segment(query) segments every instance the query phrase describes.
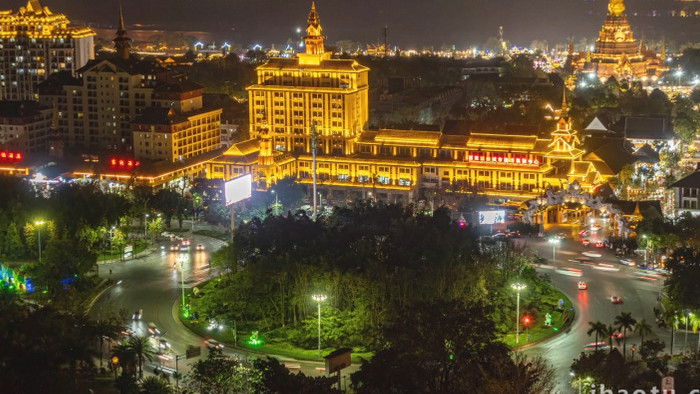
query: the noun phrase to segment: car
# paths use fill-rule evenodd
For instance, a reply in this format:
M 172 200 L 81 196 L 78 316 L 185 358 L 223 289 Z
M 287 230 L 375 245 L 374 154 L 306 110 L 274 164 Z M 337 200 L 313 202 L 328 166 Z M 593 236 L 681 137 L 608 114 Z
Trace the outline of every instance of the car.
M 601 228 L 602 227 L 598 224 L 595 224 L 591 226 L 591 230 L 592 232 L 596 232 L 600 230 Z
M 179 246 L 176 244 L 172 244 L 174 245 L 171 245 L 169 250 L 172 252 L 176 252 L 179 251 Z
M 582 255 L 593 258 L 599 258 L 603 256 L 599 253 L 595 252 L 591 252 L 585 251 L 587 252 L 583 252 Z
M 581 290 L 587 290 L 588 288 L 587 282 L 583 281 L 579 281 L 578 284 L 578 289 Z
M 164 339 L 159 339 L 158 342 L 158 347 L 161 349 L 166 350 L 170 348 L 172 346 Z
M 590 246 L 590 241 L 588 239 L 584 239 L 582 242 L 582 245 L 585 246 Z
M 599 350 L 605 350 L 609 347 L 608 346 L 606 342 L 601 341 L 599 342 L 593 342 L 586 345 L 584 347 L 585 350 L 595 350 L 596 348 Z
M 148 331 L 151 336 L 156 336 L 161 334 L 161 332 L 153 322 L 149 322 L 148 325 Z
M 566 234 L 562 232 L 557 234 L 552 238 L 560 240 L 565 239 L 566 239 Z
M 197 244 L 196 246 L 196 250 L 199 251 L 203 251 L 205 249 L 203 244 Z
M 185 252 L 189 251 L 189 246 L 187 245 L 181 245 L 179 249 L 181 252 Z
M 583 230 L 579 232 L 579 235 L 582 237 L 590 235 L 590 231 L 586 230 Z
M 521 235 L 519 231 L 512 231 L 507 233 L 506 232 L 506 237 L 509 238 L 519 238 Z
M 216 349 L 223 349 L 224 347 L 225 346 L 221 343 L 213 339 L 209 339 L 205 341 L 205 346 L 206 344 L 207 348 L 211 350 Z
M 617 296 L 611 296 L 610 298 L 612 303 L 615 304 L 622 304 L 623 302 L 621 298 Z
M 190 241 L 189 239 L 185 239 L 181 241 L 181 244 L 185 246 L 189 246 L 190 245 Z
M 620 259 L 620 263 L 624 265 L 633 266 L 637 265 L 635 261 L 631 259 L 626 259 L 626 258 L 624 259 Z
M 611 338 L 616 339 L 622 339 L 623 337 L 623 333 L 621 332 L 617 332 L 617 331 L 612 333 Z
M 602 241 L 596 241 L 594 245 L 594 246 L 598 248 L 602 248 L 606 246 L 605 245 Z
M 494 239 L 499 239 L 506 238 L 506 234 L 502 232 L 500 232 L 493 234 L 491 237 Z
M 135 311 L 133 315 L 132 314 L 132 319 L 135 320 L 140 320 L 142 319 L 143 309 L 138 309 L 140 310 Z

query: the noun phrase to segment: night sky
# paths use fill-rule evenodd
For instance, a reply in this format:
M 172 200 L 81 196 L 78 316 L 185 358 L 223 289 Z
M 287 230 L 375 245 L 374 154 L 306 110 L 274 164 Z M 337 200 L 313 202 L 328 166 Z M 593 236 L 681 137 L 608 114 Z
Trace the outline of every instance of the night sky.
M 577 41 L 585 37 L 594 39 L 603 22 L 607 8 L 607 0 L 331 0 L 317 0 L 316 4 L 329 45 L 343 39 L 373 44 L 381 39 L 383 26 L 389 25 L 389 43 L 405 48 L 412 47 L 433 46 L 437 49 L 444 44 L 465 48 L 484 44 L 488 38 L 498 35 L 498 26 L 504 26 L 504 38 L 517 45 L 528 45 L 534 40 L 547 40 L 550 44 L 568 41 L 568 36 L 573 35 Z M 218 39 L 246 45 L 261 43 L 267 46 L 271 43 L 284 44 L 289 39 L 296 39 L 296 27 L 304 27 L 311 0 L 122 0 L 127 27 L 136 24 L 154 24 L 162 28 L 185 30 L 202 30 L 213 32 Z M 118 2 L 93 0 L 40 0 L 54 12 L 64 13 L 73 21 L 103 25 L 115 25 L 118 19 Z M 663 34 L 674 35 L 664 30 L 678 24 L 678 18 L 649 18 L 645 16 L 653 9 L 668 9 L 679 4 L 671 0 L 626 0 L 627 11 L 636 34 L 654 38 Z M 0 8 L 16 11 L 26 0 L 5 0 Z M 697 18 L 691 21 L 696 32 L 700 29 Z

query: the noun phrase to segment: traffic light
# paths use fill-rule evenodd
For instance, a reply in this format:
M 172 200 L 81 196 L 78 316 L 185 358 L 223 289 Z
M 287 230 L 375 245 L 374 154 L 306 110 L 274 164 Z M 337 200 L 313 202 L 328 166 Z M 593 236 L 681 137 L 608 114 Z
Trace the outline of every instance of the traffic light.
M 524 326 L 528 328 L 531 323 L 531 319 L 530 316 L 526 315 L 524 317 L 523 315 L 522 321 Z

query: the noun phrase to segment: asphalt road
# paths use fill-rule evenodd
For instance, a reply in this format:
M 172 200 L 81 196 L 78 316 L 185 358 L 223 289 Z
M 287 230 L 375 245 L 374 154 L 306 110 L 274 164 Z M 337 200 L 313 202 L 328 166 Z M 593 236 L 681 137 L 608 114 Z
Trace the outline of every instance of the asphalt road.
M 515 241 L 524 243 L 554 264 L 537 270 L 549 275 L 554 286 L 563 291 L 574 303 L 577 316 L 570 331 L 563 333 L 552 339 L 523 350 L 526 355 L 542 355 L 556 368 L 557 392 L 572 392 L 569 373 L 572 360 L 580 355 L 586 345 L 595 341 L 587 333 L 590 321 L 599 321 L 610 325 L 621 311 L 630 312 L 636 320 L 644 319 L 652 325 L 657 337 L 670 345 L 670 330 L 656 328 L 653 311 L 663 280 L 648 276 L 644 278 L 640 269 L 621 265 L 612 251 L 604 248 L 584 247 L 578 237 L 578 226 L 560 226 L 548 230 L 548 235 L 566 231 L 568 237 L 557 246 L 556 261 L 552 262 L 552 246 L 544 238 L 520 238 Z M 194 334 L 180 323 L 176 315 L 176 306 L 181 296 L 181 272 L 183 272 L 185 288 L 190 288 L 209 277 L 211 273 L 208 267 L 209 253 L 221 247 L 223 242 L 207 237 L 194 235 L 191 250 L 185 253 L 156 250 L 132 260 L 100 265 L 101 272 L 112 270 L 112 278 L 116 284 L 106 290 L 95 302 L 90 312 L 93 317 L 125 309 L 129 315 L 140 309 L 144 310 L 142 320 L 132 322 L 131 329 L 138 335 L 147 335 L 147 324 L 152 322 L 163 332 L 162 337 L 172 345 L 171 360 L 154 360 L 145 369 L 151 372 L 159 362 L 169 368 L 175 368 L 174 354 L 184 355 L 187 346 L 201 346 L 203 358 L 208 353 L 203 338 Z M 282 362 L 298 366 L 300 371 L 311 376 L 324 375 L 321 362 L 291 360 L 278 357 Z M 568 261 L 582 258 L 583 251 L 594 251 L 602 254 L 601 258 L 586 258 L 592 265 Z M 605 222 L 599 221 L 603 226 L 602 230 L 587 237 L 592 241 L 606 237 Z M 565 275 L 561 271 L 573 268 L 582 270 L 582 277 Z M 639 339 L 634 333 L 628 333 L 628 354 L 633 343 L 639 345 Z M 676 352 L 682 351 L 684 334 L 676 334 Z M 180 372 L 186 372 L 192 359 L 179 362 Z M 589 290 L 578 290 L 577 284 L 581 279 L 589 284 Z M 611 304 L 611 295 L 622 297 L 624 304 Z M 690 333 L 688 341 L 690 347 L 697 343 L 697 336 Z M 226 349 L 225 353 L 245 358 L 249 356 Z M 205 245 L 205 251 L 194 251 L 197 243 Z M 354 364 L 344 375 L 358 369 Z M 522 291 L 521 298 L 527 300 L 527 291 Z M 168 245 L 167 240 L 157 245 Z
M 165 354 L 171 358 L 164 360 L 158 358 L 145 365 L 145 372 L 152 372 L 159 364 L 169 369 L 175 370 L 175 355 L 183 355 L 189 346 L 202 346 L 201 357 L 206 357 L 208 350 L 205 345 L 206 339 L 194 334 L 181 323 L 177 317 L 177 308 L 182 296 L 182 279 L 186 291 L 211 276 L 208 264 L 210 253 L 223 246 L 223 242 L 212 238 L 195 235 L 191 239 L 190 252 L 169 252 L 168 248 L 171 242 L 165 240 L 152 247 L 145 253 L 132 260 L 104 264 L 100 264 L 100 272 L 111 277 L 115 284 L 102 293 L 95 301 L 90 311 L 90 315 L 96 318 L 123 310 L 131 317 L 135 311 L 143 310 L 142 320 L 138 321 L 130 320 L 129 328 L 138 336 L 148 336 L 148 323 L 154 323 L 162 333 L 161 337 L 171 345 L 171 350 Z M 323 362 L 299 361 L 276 356 L 281 362 L 292 366 L 290 370 L 299 371 L 312 376 L 324 376 Z M 179 360 L 179 372 L 188 372 L 190 363 L 198 359 L 194 358 L 189 360 Z M 225 348 L 224 354 L 235 355 L 243 359 L 255 356 Z M 205 251 L 195 251 L 197 243 L 204 245 Z M 357 365 L 346 370 L 350 373 L 357 369 Z M 105 354 L 108 354 L 108 345 L 105 343 Z M 165 246 L 167 250 L 160 250 L 161 245 Z
M 653 311 L 664 280 L 638 268 L 622 265 L 611 249 L 593 247 L 594 240 L 603 239 L 607 236 L 605 221 L 597 220 L 603 229 L 586 237 L 591 241 L 591 246 L 583 246 L 578 236 L 579 226 L 561 226 L 548 231 L 547 237 L 560 232 L 565 232 L 568 237 L 557 246 L 556 261 L 552 262 L 552 244 L 541 238 L 522 238 L 520 242 L 525 242 L 550 262 L 553 267 L 539 268 L 537 272 L 549 274 L 552 284 L 566 294 L 573 302 L 577 317 L 568 333 L 562 333 L 553 339 L 531 347 L 523 351 L 527 356 L 541 355 L 555 367 L 557 382 L 556 392 L 565 393 L 574 392 L 570 385 L 571 380 L 570 369 L 573 359 L 579 356 L 586 345 L 594 342 L 596 338 L 588 336 L 589 322 L 601 321 L 605 324 L 613 324 L 615 317 L 623 311 L 630 312 L 637 321 L 644 319 L 653 327 L 655 336 L 664 341 L 669 348 L 670 342 L 670 330 L 657 328 Z M 632 344 L 640 345 L 640 337 L 633 333 L 627 333 L 627 354 L 630 358 Z M 682 351 L 684 334 L 676 334 L 675 352 Z M 581 269 L 583 274 L 579 277 L 562 274 L 565 269 Z M 580 255 L 585 251 L 597 252 L 603 255 L 599 258 L 591 258 Z M 588 290 L 578 290 L 578 281 L 586 281 L 589 286 Z M 622 298 L 623 304 L 613 304 L 610 298 L 614 295 Z M 697 336 L 692 334 L 688 338 L 689 346 L 697 344 Z M 568 261 L 583 258 L 593 264 L 584 264 Z M 643 258 L 634 260 L 643 263 Z M 526 291 L 520 297 L 527 297 Z M 607 341 L 606 337 L 598 341 Z M 622 344 L 618 347 L 622 352 Z

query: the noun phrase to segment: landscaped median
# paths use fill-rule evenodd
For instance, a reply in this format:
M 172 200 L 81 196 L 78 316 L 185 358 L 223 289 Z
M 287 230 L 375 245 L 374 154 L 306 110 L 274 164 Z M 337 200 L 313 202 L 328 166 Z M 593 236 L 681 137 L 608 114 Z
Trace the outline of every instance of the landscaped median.
M 229 321 L 216 321 L 193 311 L 203 310 L 202 299 L 196 296 L 192 290 L 186 294 L 193 316 L 188 312 L 179 314 L 180 319 L 184 325 L 197 334 L 205 338 L 210 338 L 226 344 L 226 346 L 235 348 L 255 354 L 287 357 L 302 360 L 320 361 L 317 348 L 306 349 L 295 346 L 285 341 L 276 338 L 281 329 L 277 329 L 269 332 L 255 331 L 250 327 Z M 560 291 L 547 283 L 546 287 L 537 289 L 542 304 L 553 307 L 549 309 L 540 307 L 536 309 L 528 307 L 527 296 L 522 297 L 520 325 L 521 332 L 517 345 L 514 329 L 505 334 L 502 339 L 509 347 L 517 348 L 543 341 L 557 334 L 567 330 L 575 317 L 571 301 Z M 373 352 L 354 349 L 352 356 L 353 362 L 358 363 L 363 359 L 369 359 L 373 356 Z M 197 293 L 207 293 L 215 280 L 210 280 L 197 286 Z M 323 347 L 321 351 L 322 356 L 328 354 L 336 349 Z M 513 325 L 515 325 L 515 315 L 513 315 Z
M 256 331 L 239 323 L 214 321 L 214 319 L 208 320 L 206 316 L 198 315 L 196 319 L 188 313 L 180 313 L 179 318 L 184 325 L 197 334 L 205 338 L 210 338 L 226 344 L 228 348 L 233 348 L 236 342 L 235 348 L 255 354 L 292 358 L 301 360 L 322 361 L 323 357 L 319 357 L 317 348 L 309 349 L 303 349 L 275 339 L 275 334 L 280 329 L 269 332 Z M 352 361 L 357 364 L 363 359 L 370 359 L 374 353 L 353 348 Z M 186 296 L 192 311 L 200 310 L 200 298 L 196 297 L 193 291 L 188 291 Z M 213 285 L 214 280 L 210 280 L 197 286 L 198 291 L 206 293 L 209 287 Z M 321 347 L 321 355 L 326 355 L 337 349 Z
M 565 332 L 569 329 L 575 317 L 575 312 L 571 301 L 560 291 L 550 285 L 551 293 L 548 298 L 553 297 L 557 299 L 555 308 L 553 308 L 543 316 L 532 316 L 521 313 L 520 322 L 520 332 L 518 344 L 516 341 L 516 335 L 514 329 L 503 337 L 503 341 L 511 347 L 517 349 L 540 342 L 560 333 Z M 551 320 L 548 321 L 547 313 L 549 313 Z M 515 321 L 515 315 L 512 320 Z

